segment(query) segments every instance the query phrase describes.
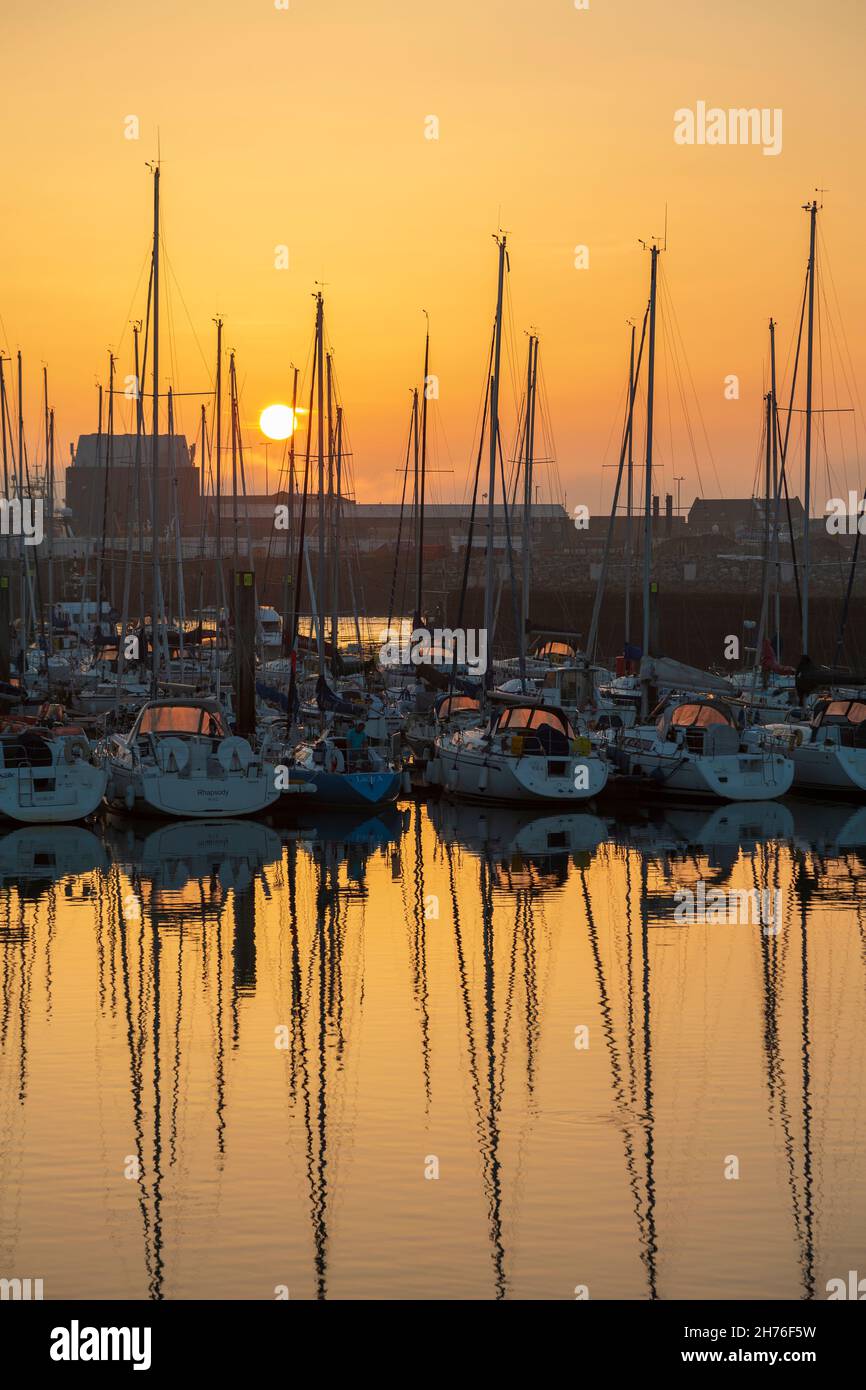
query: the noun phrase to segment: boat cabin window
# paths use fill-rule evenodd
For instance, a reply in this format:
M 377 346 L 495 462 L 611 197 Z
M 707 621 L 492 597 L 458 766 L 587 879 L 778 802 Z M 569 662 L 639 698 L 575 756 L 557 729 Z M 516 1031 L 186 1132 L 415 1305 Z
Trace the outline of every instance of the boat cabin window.
M 205 709 L 198 706 L 176 705 L 178 706 L 159 706 L 144 710 L 142 714 L 138 733 L 143 734 L 182 734 L 195 735 L 199 734 L 213 738 L 227 737 L 228 732 L 221 714 L 217 711 Z
M 683 728 L 696 727 L 704 728 L 714 725 L 731 725 L 731 720 L 720 708 L 703 704 L 690 704 L 679 705 L 672 713 L 670 721 L 671 726 Z M 664 720 L 659 720 L 660 727 Z
M 837 724 L 842 723 L 859 724 L 866 720 L 866 703 L 858 701 L 844 701 L 836 700 L 828 703 L 822 713 L 821 722 L 825 724 Z
M 513 707 L 503 711 L 496 724 L 496 732 L 522 733 L 531 732 L 537 733 L 542 730 L 551 730 L 573 740 L 575 736 L 568 719 L 557 712 L 541 708 Z
M 576 655 L 575 651 L 569 644 L 558 641 L 546 641 L 539 645 L 533 655 L 538 659 L 546 659 L 559 664 L 568 661 L 573 661 Z
M 456 695 L 444 699 L 438 707 L 437 714 L 439 719 L 445 720 L 460 712 L 480 712 L 480 702 L 469 696 Z

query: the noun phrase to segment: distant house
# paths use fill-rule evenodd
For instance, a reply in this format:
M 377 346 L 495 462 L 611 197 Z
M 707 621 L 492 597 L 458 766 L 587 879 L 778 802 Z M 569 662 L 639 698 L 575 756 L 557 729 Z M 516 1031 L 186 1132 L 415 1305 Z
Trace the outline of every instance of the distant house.
M 151 525 L 153 437 L 117 434 L 111 440 L 104 434 L 80 436 L 65 475 L 65 496 L 76 533 L 84 537 L 125 535 L 130 518 L 142 517 L 146 529 Z M 200 520 L 199 472 L 195 465 L 195 446 L 190 447 L 183 435 L 160 435 L 158 453 L 158 502 L 160 531 L 164 533 L 177 511 L 180 515 L 182 531 L 196 533 Z
M 716 535 L 738 540 L 762 538 L 765 526 L 765 503 L 763 498 L 731 499 L 712 499 L 696 498 L 688 514 L 688 530 L 693 535 Z M 790 518 L 795 536 L 803 533 L 804 513 L 800 498 L 790 498 Z M 779 511 L 779 532 L 788 532 L 788 506 L 783 497 Z M 775 511 L 775 502 L 771 502 L 771 524 Z

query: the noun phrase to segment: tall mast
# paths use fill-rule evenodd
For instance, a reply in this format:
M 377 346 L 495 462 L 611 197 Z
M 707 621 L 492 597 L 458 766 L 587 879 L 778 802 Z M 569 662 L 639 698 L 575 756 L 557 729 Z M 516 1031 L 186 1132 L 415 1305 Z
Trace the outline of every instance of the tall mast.
M 519 650 L 521 663 L 524 668 L 520 674 L 525 675 L 526 641 L 530 609 L 531 557 L 531 522 L 533 479 L 534 447 L 538 349 L 539 343 L 538 337 L 530 333 L 528 355 L 524 463 L 524 486 L 522 540 L 521 630 L 519 634 Z
M 335 529 L 334 464 L 333 377 L 332 353 L 328 351 L 326 359 L 326 388 L 327 402 L 326 407 L 327 429 L 327 513 L 329 576 L 329 592 L 331 615 L 331 654 L 332 670 L 336 670 L 338 643 L 338 620 L 335 591 L 335 571 L 337 563 Z M 323 605 L 322 610 L 323 621 L 325 610 Z
M 339 602 L 339 561 L 341 537 L 340 533 L 341 511 L 342 465 L 342 431 L 343 411 L 342 406 L 337 404 L 336 411 L 335 464 L 336 492 L 334 501 L 335 509 L 332 528 L 334 552 L 333 575 L 332 611 L 334 615 L 332 631 L 332 662 L 337 653 Z
M 52 529 L 53 501 L 53 412 L 49 410 L 48 391 L 48 379 L 47 366 L 43 366 L 44 419 L 45 439 L 45 488 L 48 504 L 47 548 L 48 552 L 48 602 L 49 618 L 48 639 L 45 646 L 46 658 L 46 667 L 52 652 L 53 622 L 53 552 Z M 43 618 L 42 629 L 43 639 L 45 636 Z
M 324 610 L 325 552 L 325 511 L 324 488 L 325 447 L 324 432 L 324 359 L 323 296 L 319 290 L 316 295 L 316 357 L 318 365 L 317 386 L 317 402 L 318 424 L 317 434 L 318 452 L 318 547 L 316 588 L 317 630 L 320 674 L 324 676 L 324 652 L 322 615 Z
M 804 206 L 810 215 L 810 240 L 808 284 L 807 368 L 804 479 L 804 504 L 805 518 L 803 544 L 802 611 L 802 652 L 807 655 L 809 647 L 810 536 L 811 488 L 811 461 L 813 389 L 814 298 L 815 294 L 817 199 Z
M 20 348 L 17 353 L 18 419 L 18 451 L 16 472 L 16 489 L 23 508 L 24 486 L 24 430 L 23 407 L 23 364 L 22 353 Z M 28 574 L 27 559 L 22 536 L 20 544 L 20 551 L 22 559 L 20 599 L 21 603 L 20 654 L 20 668 L 22 675 L 26 668 L 26 654 L 28 643 L 28 633 L 27 582 Z
M 624 625 L 624 643 L 630 645 L 631 609 L 632 548 L 633 476 L 633 416 L 635 353 L 635 327 L 632 323 L 631 330 L 629 375 L 629 407 L 627 423 L 628 436 L 625 553 L 625 602 Z
M 97 564 L 96 583 L 96 622 L 101 635 L 101 609 L 104 581 L 105 548 L 108 523 L 108 507 L 113 447 L 114 373 L 115 357 L 110 350 L 109 356 L 108 401 L 108 415 L 106 457 L 103 473 L 103 499 L 100 535 L 100 547 Z
M 216 510 L 215 526 L 216 538 L 216 560 L 215 581 L 217 612 L 217 667 L 219 670 L 219 621 L 224 591 L 222 571 L 222 493 L 221 470 L 221 438 L 222 362 L 222 336 L 223 320 L 218 316 L 215 320 L 217 331 L 217 350 L 215 400 L 215 484 Z
M 140 322 L 136 321 L 133 325 L 135 379 L 136 395 L 136 428 L 134 461 L 135 495 L 136 508 L 138 516 L 138 562 L 139 584 L 139 622 L 143 628 L 145 615 L 144 590 L 144 530 L 141 467 L 141 451 L 143 427 L 143 408 L 144 394 L 142 388 L 139 342 Z
M 7 443 L 7 403 L 4 370 L 3 366 L 5 359 L 0 351 L 0 435 L 2 435 L 2 448 L 4 497 L 8 502 L 9 496 L 8 450 Z M 11 553 L 11 539 L 7 534 L 5 548 L 7 556 Z
M 775 637 L 778 642 L 779 622 L 778 555 L 779 551 L 778 529 L 781 494 L 781 480 L 778 474 L 778 418 L 775 395 L 776 382 L 775 341 L 775 320 L 769 319 L 770 349 L 770 389 L 765 396 L 765 484 L 766 512 L 764 532 L 764 555 L 762 569 L 762 598 L 755 650 L 753 690 L 757 683 L 764 641 L 769 623 L 769 604 L 771 588 L 775 587 Z M 770 520 L 771 498 L 773 505 L 772 531 Z
M 656 308 L 657 288 L 657 268 L 659 249 L 655 243 L 651 248 L 651 271 L 647 393 L 647 403 L 644 517 L 643 596 L 643 618 L 642 653 L 643 657 L 649 656 L 650 634 L 650 591 L 652 548 L 652 471 Z
M 487 543 L 484 609 L 484 624 L 487 647 L 492 658 L 493 639 L 495 570 L 494 563 L 494 510 L 497 456 L 499 433 L 499 387 L 501 356 L 502 318 L 506 259 L 506 234 L 495 236 L 499 248 L 497 302 L 494 337 L 494 346 L 490 396 L 490 456 L 488 488 Z
M 232 504 L 233 546 L 234 562 L 237 567 L 239 557 L 238 542 L 238 531 L 239 527 L 238 512 L 237 430 L 237 399 L 235 357 L 235 353 L 233 349 L 230 353 L 229 371 L 230 381 L 230 424 L 232 475 Z
M 418 478 L 417 509 L 416 584 L 414 627 L 420 626 L 422 615 L 424 519 L 426 480 L 427 425 L 428 403 L 429 349 L 430 345 L 429 317 L 425 311 L 427 322 L 422 383 L 420 461 L 420 472 Z
M 295 520 L 294 513 L 295 469 L 295 435 L 297 423 L 297 404 L 298 368 L 293 365 L 292 414 L 292 429 L 289 441 L 288 511 L 289 524 L 286 533 L 286 553 L 285 584 L 287 592 L 284 599 L 283 610 L 284 637 L 283 646 L 285 649 L 285 633 L 290 614 L 288 599 L 288 592 L 292 584 L 292 564 Z M 295 594 L 292 588 L 291 622 L 293 631 L 295 623 Z
M 153 258 L 153 347 L 152 370 L 153 392 L 152 445 L 151 543 L 152 549 L 152 595 L 151 599 L 152 621 L 152 698 L 156 698 L 158 687 L 159 659 L 158 626 L 159 594 L 159 416 L 159 208 L 160 166 L 158 161 L 154 167 Z
M 413 496 L 416 563 L 420 550 L 420 442 L 419 419 L 419 394 L 417 387 L 413 389 L 412 398 L 411 431 L 413 458 Z M 413 616 L 413 626 L 417 627 L 420 623 L 419 604 Z
M 777 396 L 775 339 L 775 321 L 771 318 L 769 322 L 770 342 L 770 385 L 772 400 L 772 484 L 774 503 L 774 524 L 772 540 L 772 567 L 770 576 L 774 594 L 774 647 L 777 657 L 781 660 L 780 578 L 778 564 L 778 527 L 775 522 L 778 515 L 779 472 L 779 432 Z

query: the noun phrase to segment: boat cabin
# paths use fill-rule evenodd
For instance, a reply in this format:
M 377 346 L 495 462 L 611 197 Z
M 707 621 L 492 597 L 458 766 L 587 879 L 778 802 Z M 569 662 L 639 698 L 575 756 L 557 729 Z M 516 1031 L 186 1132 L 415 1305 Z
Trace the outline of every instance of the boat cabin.
M 700 701 L 689 701 L 670 705 L 661 713 L 656 722 L 656 732 L 660 738 L 682 744 L 691 752 L 713 756 L 726 756 L 735 754 L 739 751 L 740 735 L 732 716 L 725 705 Z
M 548 662 L 552 665 L 561 665 L 574 663 L 577 654 L 575 649 L 568 643 L 556 640 L 542 640 L 533 646 L 530 655 L 535 660 Z
M 215 701 L 165 701 L 150 702 L 144 705 L 133 727 L 130 737 L 131 741 L 150 735 L 157 737 L 201 737 L 213 739 L 222 739 L 231 736 L 222 707 Z
M 583 708 L 593 701 L 593 671 L 587 666 L 579 666 L 573 664 L 560 664 L 547 672 L 544 678 L 542 690 L 542 699 L 547 704 L 569 708 Z
M 471 716 L 480 715 L 481 707 L 479 699 L 466 695 L 454 694 L 445 696 L 437 702 L 435 711 L 437 720 L 443 723 L 458 716 Z
M 523 754 L 566 755 L 576 747 L 576 736 L 568 718 L 560 708 L 520 705 L 505 708 L 491 721 L 490 732 L 492 741 L 501 738 L 504 750 L 517 755 Z
M 833 739 L 844 746 L 861 748 L 866 746 L 866 702 L 856 699 L 830 700 L 820 705 L 813 716 L 813 727 L 827 730 L 836 729 Z

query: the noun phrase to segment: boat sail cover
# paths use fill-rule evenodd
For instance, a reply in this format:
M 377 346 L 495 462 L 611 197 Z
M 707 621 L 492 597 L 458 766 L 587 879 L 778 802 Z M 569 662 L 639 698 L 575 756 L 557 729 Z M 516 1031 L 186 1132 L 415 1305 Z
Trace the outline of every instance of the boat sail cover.
M 317 680 L 316 693 L 316 704 L 321 711 L 330 711 L 337 714 L 350 715 L 357 717 L 366 715 L 364 709 L 357 703 L 343 699 L 329 687 L 324 677 L 320 675 Z
M 738 693 L 735 687 L 724 677 L 690 666 L 672 659 L 647 657 L 641 660 L 640 669 L 640 679 L 656 686 L 674 689 L 681 689 L 734 696 Z

